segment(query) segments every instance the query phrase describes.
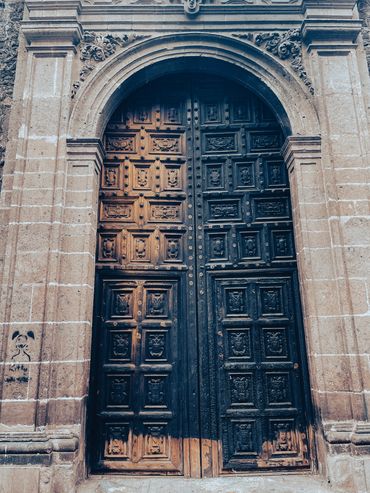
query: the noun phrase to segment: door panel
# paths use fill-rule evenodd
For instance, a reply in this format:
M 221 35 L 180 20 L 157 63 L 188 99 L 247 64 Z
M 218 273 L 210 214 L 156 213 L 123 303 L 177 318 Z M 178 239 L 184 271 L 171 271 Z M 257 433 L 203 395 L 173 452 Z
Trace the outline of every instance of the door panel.
M 302 383 L 299 343 L 300 318 L 298 288 L 293 281 L 296 269 L 288 178 L 285 166 L 280 154 L 283 138 L 279 125 L 271 113 L 253 94 L 233 84 L 198 80 L 194 92 L 194 118 L 200 120 L 200 125 L 194 124 L 195 138 L 203 144 L 195 148 L 196 180 L 202 185 L 196 200 L 198 292 L 198 323 L 200 330 L 202 354 L 209 353 L 205 364 L 201 359 L 203 394 L 210 397 L 201 401 L 203 421 L 208 434 L 217 438 L 203 448 L 204 462 L 210 456 L 210 447 L 219 460 L 207 463 L 208 474 L 263 468 L 308 466 L 306 419 Z
M 189 267 L 185 257 L 185 239 L 187 231 L 186 136 L 186 105 L 191 103 L 182 92 L 173 90 L 169 99 L 158 89 L 151 95 L 140 93 L 117 111 L 107 128 L 105 136 L 106 158 L 102 175 L 100 198 L 97 265 L 99 292 L 97 303 L 97 357 L 96 384 L 99 394 L 95 409 L 98 434 L 95 438 L 95 468 L 145 473 L 162 473 L 182 474 L 184 470 L 184 441 L 188 411 L 183 404 L 189 382 L 184 382 L 187 352 L 182 350 L 186 344 L 186 319 L 183 314 L 186 294 L 186 271 Z
M 302 332 L 288 177 L 280 152 L 283 136 L 274 115 L 253 93 L 233 83 L 214 77 L 180 76 L 157 81 L 140 90 L 118 109 L 108 125 L 105 136 L 106 157 L 101 179 L 97 257 L 96 320 L 94 327 L 95 367 L 92 377 L 98 398 L 93 400 L 93 468 L 143 474 L 213 475 L 255 469 L 305 467 L 309 465 L 307 430 L 307 405 Z

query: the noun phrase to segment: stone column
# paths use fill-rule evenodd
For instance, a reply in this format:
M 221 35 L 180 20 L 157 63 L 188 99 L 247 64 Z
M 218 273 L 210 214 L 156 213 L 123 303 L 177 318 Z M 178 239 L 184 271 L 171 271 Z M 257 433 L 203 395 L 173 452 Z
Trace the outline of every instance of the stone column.
M 97 177 L 101 162 L 101 147 L 98 141 L 84 142 L 83 150 L 75 143 L 68 143 L 66 138 L 71 102 L 70 97 L 76 46 L 81 38 L 81 29 L 77 21 L 79 2 L 71 1 L 48 5 L 49 11 L 39 2 L 27 1 L 29 15 L 21 28 L 27 44 L 19 66 L 25 67 L 17 86 L 23 86 L 16 109 L 20 112 L 18 134 L 14 140 L 14 155 L 10 155 L 4 177 L 3 203 L 9 218 L 3 274 L 0 312 L 1 350 L 0 457 L 0 491 L 23 492 L 26 484 L 29 491 L 72 493 L 83 462 L 84 447 L 79 445 L 83 428 L 88 378 L 94 271 L 94 255 L 96 228 Z
M 298 247 L 307 265 L 302 272 L 305 318 L 311 319 L 310 357 L 312 372 L 314 400 L 321 423 L 326 446 L 329 453 L 327 464 L 330 480 L 348 491 L 364 492 L 370 490 L 370 431 L 369 414 L 370 394 L 369 351 L 370 346 L 369 275 L 370 228 L 369 205 L 369 130 L 366 111 L 366 92 L 361 83 L 361 72 L 364 66 L 363 51 L 358 49 L 357 40 L 361 25 L 354 10 L 355 2 L 347 0 L 323 1 L 305 0 L 305 17 L 303 33 L 307 49 L 309 70 L 313 77 L 317 104 L 322 131 L 322 166 L 304 166 L 304 175 L 312 173 L 314 187 L 302 189 L 296 203 L 303 197 L 304 203 L 298 206 L 305 220 L 312 221 L 314 213 L 317 227 L 309 226 L 304 244 Z M 288 146 L 292 154 L 297 143 L 292 138 Z M 300 173 L 294 165 L 295 174 Z M 303 253 L 308 243 L 308 252 Z

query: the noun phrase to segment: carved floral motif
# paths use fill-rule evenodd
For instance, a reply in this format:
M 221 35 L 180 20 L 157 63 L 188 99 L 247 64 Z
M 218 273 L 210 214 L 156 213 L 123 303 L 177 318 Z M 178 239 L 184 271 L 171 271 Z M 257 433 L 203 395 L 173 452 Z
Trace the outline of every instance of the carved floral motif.
M 95 68 L 97 63 L 102 62 L 112 55 L 117 52 L 117 48 L 122 48 L 140 39 L 147 37 L 143 35 L 132 32 L 127 34 L 119 35 L 97 33 L 90 31 L 85 31 L 80 46 L 80 60 L 84 62 L 79 74 L 79 79 L 72 84 L 72 92 L 71 97 L 74 98 L 83 81 L 88 77 Z
M 261 33 L 256 36 L 255 37 L 254 41 L 257 46 L 265 46 L 268 51 L 282 60 L 290 60 L 291 67 L 299 76 L 312 94 L 314 94 L 314 89 L 312 85 L 312 82 L 308 76 L 303 64 L 302 57 L 302 34 L 301 29 L 297 28 L 283 33 L 279 32 L 273 32 Z

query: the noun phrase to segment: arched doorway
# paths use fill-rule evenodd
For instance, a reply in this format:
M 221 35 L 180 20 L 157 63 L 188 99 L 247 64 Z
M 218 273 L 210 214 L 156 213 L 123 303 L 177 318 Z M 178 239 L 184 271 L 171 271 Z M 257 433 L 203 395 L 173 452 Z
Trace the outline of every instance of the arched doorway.
M 284 135 L 273 113 L 254 93 L 221 77 L 182 74 L 157 80 L 140 89 L 119 107 L 110 120 L 105 133 L 106 158 L 101 178 L 97 259 L 93 370 L 92 377 L 91 446 L 94 469 L 133 473 L 207 475 L 268 469 L 308 467 L 308 389 L 287 171 L 280 155 Z

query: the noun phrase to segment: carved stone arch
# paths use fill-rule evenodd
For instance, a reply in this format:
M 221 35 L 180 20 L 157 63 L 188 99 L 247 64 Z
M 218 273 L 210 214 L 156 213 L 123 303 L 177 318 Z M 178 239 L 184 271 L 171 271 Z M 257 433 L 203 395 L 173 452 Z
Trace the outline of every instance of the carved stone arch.
M 83 83 L 77 94 L 71 116 L 68 136 L 73 139 L 84 138 L 100 138 L 111 115 L 119 102 L 133 90 L 148 81 L 170 72 L 195 71 L 219 74 L 227 73 L 229 77 L 250 88 L 271 105 L 287 135 L 316 135 L 320 133 L 319 119 L 312 98 L 304 84 L 290 71 L 289 67 L 267 52 L 248 41 L 217 34 L 192 33 L 170 34 L 144 40 L 114 55 Z

